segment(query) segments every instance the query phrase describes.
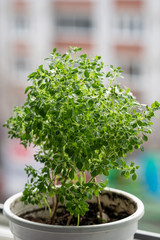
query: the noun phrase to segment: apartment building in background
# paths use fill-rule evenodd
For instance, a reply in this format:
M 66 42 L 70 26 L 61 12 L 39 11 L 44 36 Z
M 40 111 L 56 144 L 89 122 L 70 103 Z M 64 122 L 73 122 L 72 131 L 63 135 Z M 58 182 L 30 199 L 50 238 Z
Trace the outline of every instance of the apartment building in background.
M 148 104 L 156 100 L 160 101 L 160 0 L 47 0 L 0 0 L 0 202 L 10 195 L 23 189 L 26 178 L 24 171 L 24 165 L 34 164 L 33 157 L 34 149 L 30 148 L 26 150 L 15 140 L 10 141 L 7 137 L 7 129 L 2 128 L 2 124 L 8 119 L 12 112 L 13 106 L 23 104 L 25 97 L 24 91 L 29 82 L 27 82 L 27 76 L 37 68 L 55 47 L 61 52 L 66 52 L 69 46 L 78 46 L 89 55 L 101 55 L 106 65 L 122 66 L 124 78 L 122 82 L 132 90 L 140 102 Z M 147 191 L 153 195 L 144 195 L 146 210 L 146 216 L 142 222 L 141 228 L 150 229 L 159 232 L 159 204 L 158 200 L 160 195 L 159 184 L 160 186 L 160 177 L 158 174 L 160 167 L 159 160 L 160 156 L 159 152 L 160 146 L 160 126 L 158 118 L 154 123 L 154 130 L 146 149 L 153 149 L 157 151 L 156 156 L 151 155 L 143 155 L 146 161 L 142 161 L 144 165 L 140 174 L 140 179 L 135 188 L 141 194 Z M 129 192 L 132 188 L 133 187 L 129 187 Z M 145 186 L 143 182 L 147 182 Z
M 61 52 L 65 52 L 70 46 L 79 46 L 90 55 L 101 55 L 106 65 L 121 66 L 124 71 L 125 80 L 123 80 L 126 85 L 133 90 L 140 102 L 148 104 L 155 100 L 160 100 L 160 44 L 160 0 L 66 0 L 0 0 L 0 102 L 0 124 L 4 123 L 11 113 L 14 105 L 21 105 L 25 100 L 24 90 L 27 85 L 27 75 L 36 69 L 38 65 L 42 64 L 43 59 L 49 56 L 49 52 L 55 47 Z M 1 129 L 0 133 L 1 141 L 1 165 L 5 158 L 22 158 L 23 154 L 23 150 L 18 147 L 16 151 L 9 150 L 6 129 Z M 160 148 L 159 139 L 155 131 L 150 144 L 156 148 Z M 157 130 L 159 124 L 155 123 Z M 25 157 L 27 153 L 24 153 Z

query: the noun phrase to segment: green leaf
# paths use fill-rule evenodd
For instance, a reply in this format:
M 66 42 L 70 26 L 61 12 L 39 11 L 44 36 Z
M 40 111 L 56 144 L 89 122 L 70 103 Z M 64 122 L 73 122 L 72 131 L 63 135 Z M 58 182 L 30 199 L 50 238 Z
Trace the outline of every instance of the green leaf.
M 59 198 L 60 203 L 62 203 L 63 205 L 64 201 L 64 196 L 60 195 Z
M 83 54 L 79 56 L 82 58 L 87 58 L 87 54 Z
M 156 100 L 155 102 L 151 104 L 151 108 L 159 108 L 160 106 L 160 105 Z
M 93 101 L 91 98 L 88 102 L 89 107 L 92 107 L 94 102 Z
M 135 181 L 137 178 L 137 176 L 135 172 L 132 176 L 132 180 Z
M 60 165 L 56 167 L 55 172 L 56 175 L 60 174 L 62 170 L 62 165 Z
M 70 47 L 70 49 L 74 50 L 72 51 L 76 53 L 82 50 L 82 48 L 78 47 Z
M 29 75 L 28 76 L 29 80 L 31 78 L 34 78 L 37 74 L 37 72 L 34 72 Z
M 134 108 L 132 112 L 134 113 L 132 114 L 134 114 L 138 113 L 137 112 Z
M 55 47 L 52 52 L 54 55 L 57 50 Z
M 107 78 L 111 76 L 111 73 L 109 71 L 106 75 Z
M 135 128 L 137 127 L 137 123 L 133 123 L 132 127 Z
M 97 197 L 99 194 L 99 190 L 95 190 L 94 193 L 95 196 Z
M 77 162 L 76 165 L 79 170 L 81 170 L 83 166 L 82 162 Z
M 28 86 L 25 90 L 25 94 L 30 90 L 31 86 Z
M 105 176 L 109 176 L 109 170 L 105 168 L 103 169 L 103 173 Z
M 130 175 L 129 171 L 125 171 L 124 175 L 126 179 L 128 179 Z
M 69 177 L 72 179 L 70 180 L 74 179 L 74 169 L 72 169 L 69 173 Z
M 92 177 L 96 177 L 98 174 L 99 173 L 97 169 L 96 169 L 92 171 L 91 174 Z
M 132 169 L 130 172 L 130 174 L 134 174 L 135 173 L 135 169 Z
M 40 65 L 38 68 L 39 70 L 44 71 L 43 66 L 44 65 Z
M 143 122 L 139 120 L 138 119 L 138 124 L 139 126 L 143 126 Z
M 143 139 L 144 141 L 148 141 L 148 137 L 147 136 L 143 134 Z
M 84 72 L 85 77 L 89 78 L 87 77 L 89 77 L 89 73 L 86 69 Z
M 112 69 L 114 69 L 113 65 L 110 65 L 110 69 L 114 70 Z
M 107 181 L 106 179 L 104 183 L 100 183 L 100 185 L 103 189 L 104 188 L 108 185 L 108 180 L 109 182 L 108 178 Z

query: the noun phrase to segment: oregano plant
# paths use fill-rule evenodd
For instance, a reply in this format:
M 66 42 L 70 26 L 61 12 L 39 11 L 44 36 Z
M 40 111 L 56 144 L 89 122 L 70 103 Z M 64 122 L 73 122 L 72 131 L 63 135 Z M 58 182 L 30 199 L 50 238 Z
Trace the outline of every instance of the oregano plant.
M 35 161 L 40 162 L 42 166 L 38 171 L 31 166 L 26 166 L 25 170 L 28 176 L 28 181 L 25 186 L 22 199 L 26 205 L 27 203 L 43 205 L 47 207 L 53 224 L 59 203 L 64 204 L 71 215 L 65 225 L 69 225 L 73 216 L 77 218 L 77 225 L 80 225 L 80 216 L 85 215 L 89 207 L 86 200 L 91 199 L 96 196 L 99 209 L 102 217 L 102 210 L 100 198 L 100 193 L 106 187 L 107 183 L 97 181 L 97 177 L 101 175 L 109 176 L 110 170 L 115 169 L 120 170 L 122 175 L 128 178 L 136 179 L 136 169 L 138 169 L 134 162 L 130 162 L 126 161 L 128 153 L 132 153 L 134 149 L 140 149 L 144 152 L 143 142 L 148 140 L 148 134 L 151 134 L 152 119 L 155 115 L 155 111 L 160 109 L 160 104 L 156 101 L 149 107 L 139 103 L 128 88 L 122 88 L 120 84 L 117 80 L 121 77 L 121 67 L 115 68 L 111 65 L 110 70 L 106 73 L 104 64 L 101 60 L 101 56 L 87 57 L 87 54 L 81 54 L 81 49 L 76 47 L 71 47 L 66 54 L 59 54 L 55 47 L 47 60 L 49 69 L 44 69 L 43 65 L 40 65 L 37 70 L 28 76 L 29 86 L 25 89 L 26 100 L 23 106 L 14 108 L 13 114 L 4 125 L 9 129 L 9 137 L 14 138 L 18 138 L 25 148 L 32 143 L 36 149 Z M 48 202 L 48 196 L 52 198 L 52 207 Z M 89 179 L 86 179 L 86 173 L 89 173 Z M 107 81 L 107 87 L 102 83 Z

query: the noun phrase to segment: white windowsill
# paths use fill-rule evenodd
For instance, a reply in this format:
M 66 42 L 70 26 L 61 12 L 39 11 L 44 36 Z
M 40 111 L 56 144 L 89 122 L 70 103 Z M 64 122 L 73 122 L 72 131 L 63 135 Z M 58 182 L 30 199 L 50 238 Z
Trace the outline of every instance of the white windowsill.
M 0 240 L 13 240 L 13 236 L 9 228 L 10 227 L 4 226 L 0 226 Z

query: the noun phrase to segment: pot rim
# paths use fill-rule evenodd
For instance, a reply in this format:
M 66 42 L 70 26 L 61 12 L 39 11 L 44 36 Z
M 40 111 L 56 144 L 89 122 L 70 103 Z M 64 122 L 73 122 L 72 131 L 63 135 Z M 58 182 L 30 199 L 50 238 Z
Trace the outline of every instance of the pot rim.
M 21 197 L 22 196 L 22 192 L 15 194 L 6 200 L 4 204 L 3 213 L 9 220 L 10 221 L 18 225 L 20 225 L 24 227 L 35 229 L 43 231 L 56 232 L 66 233 L 68 232 L 72 233 L 77 232 L 75 233 L 81 232 L 79 233 L 86 232 L 94 232 L 103 231 L 115 228 L 122 227 L 122 225 L 128 225 L 138 221 L 143 215 L 144 213 L 144 206 L 141 200 L 135 196 L 127 192 L 117 189 L 107 187 L 103 190 L 111 191 L 125 196 L 135 202 L 137 206 L 137 210 L 131 215 L 123 219 L 113 222 L 105 223 L 101 224 L 77 226 L 70 226 L 52 225 L 40 223 L 33 222 L 22 218 L 13 213 L 10 208 L 11 203 L 13 203 L 16 199 Z

